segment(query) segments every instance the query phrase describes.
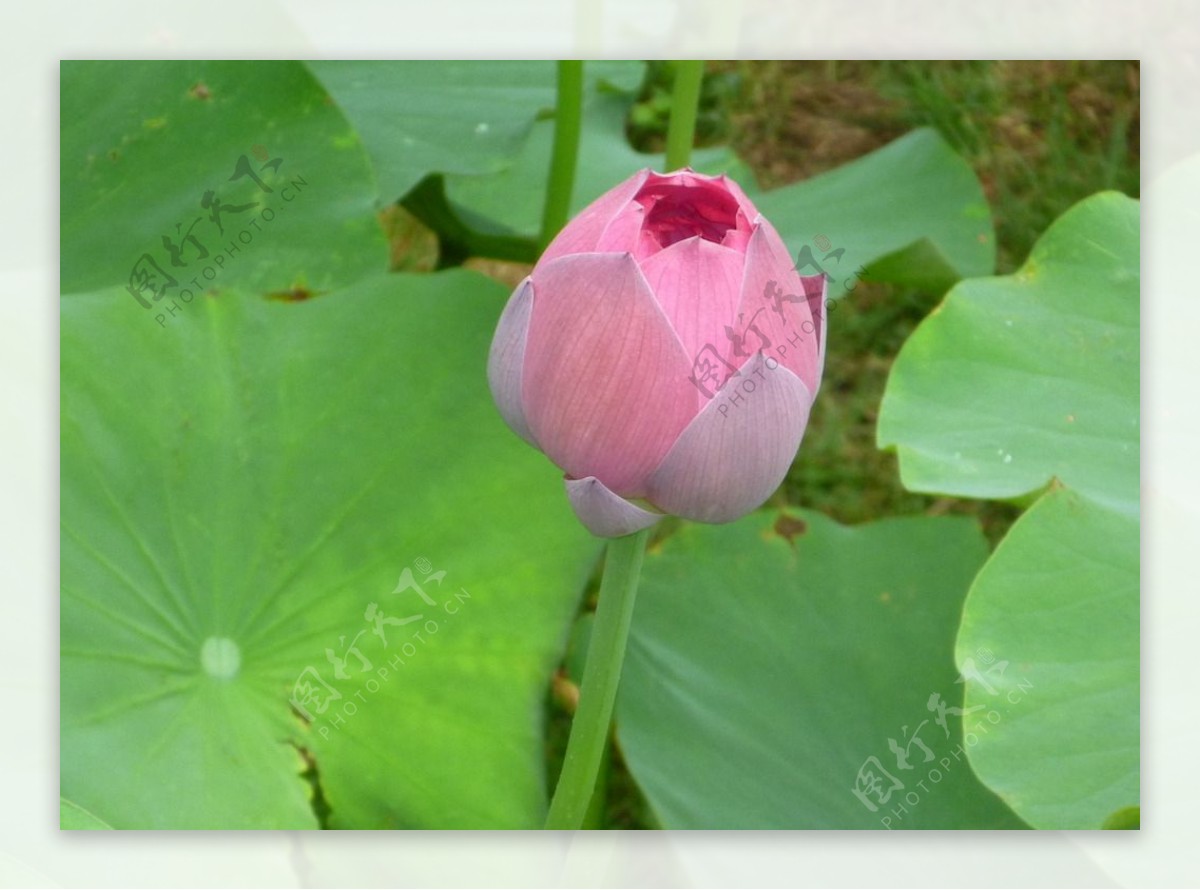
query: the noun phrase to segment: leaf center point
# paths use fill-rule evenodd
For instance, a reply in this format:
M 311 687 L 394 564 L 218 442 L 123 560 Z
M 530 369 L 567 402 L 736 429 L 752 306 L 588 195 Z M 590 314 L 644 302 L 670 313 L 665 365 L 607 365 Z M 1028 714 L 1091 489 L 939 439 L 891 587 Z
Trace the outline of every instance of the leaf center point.
M 240 668 L 241 657 L 238 645 L 232 640 L 226 637 L 212 636 L 205 639 L 201 647 L 200 656 L 201 664 L 206 673 L 215 679 L 224 680 L 231 680 L 236 676 Z

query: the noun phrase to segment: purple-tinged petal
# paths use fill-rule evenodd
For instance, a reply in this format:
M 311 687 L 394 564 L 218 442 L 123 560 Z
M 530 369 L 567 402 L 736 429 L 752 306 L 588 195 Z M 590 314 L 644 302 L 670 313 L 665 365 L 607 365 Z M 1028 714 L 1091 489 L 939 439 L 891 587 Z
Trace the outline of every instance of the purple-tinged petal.
M 602 236 L 612 221 L 624 210 L 650 174 L 648 168 L 640 171 L 599 197 L 576 216 L 562 229 L 542 254 L 538 262 L 538 267 L 560 256 L 582 253 L 596 252 Z M 618 250 L 632 250 L 633 244 L 621 246 Z
M 539 447 L 528 426 L 522 400 L 522 383 L 529 325 L 533 307 L 534 290 L 531 279 L 527 278 L 519 284 L 502 312 L 490 350 L 488 364 L 488 378 L 493 397 L 502 416 L 511 429 L 527 442 L 535 447 Z
M 745 340 L 744 352 L 764 351 L 799 376 L 810 392 L 815 392 L 820 380 L 823 361 L 820 333 L 813 318 L 810 302 L 815 298 L 808 293 L 781 239 L 771 224 L 760 216 L 747 247 L 738 313 Z
M 582 524 L 594 535 L 608 538 L 625 536 L 649 527 L 663 518 L 663 514 L 648 511 L 616 495 L 594 476 L 583 479 L 566 479 L 565 483 L 569 500 Z
M 639 264 L 664 313 L 674 328 L 690 358 L 694 360 L 706 345 L 710 345 L 722 359 L 728 361 L 731 344 L 724 327 L 734 324 L 742 280 L 743 257 L 737 252 L 699 237 L 692 237 L 660 251 Z
M 761 505 L 783 481 L 800 444 L 808 419 L 813 397 L 800 378 L 775 360 L 761 354 L 755 356 L 694 419 L 648 482 L 647 497 L 653 505 L 669 513 L 698 521 L 717 523 L 732 521 Z
M 700 394 L 690 381 L 691 363 L 630 253 L 616 254 L 578 254 L 538 265 L 532 275 L 538 299 L 529 330 L 523 378 L 523 404 L 529 428 L 545 454 L 574 479 L 594 476 L 622 497 L 641 497 L 646 479 L 699 409 Z

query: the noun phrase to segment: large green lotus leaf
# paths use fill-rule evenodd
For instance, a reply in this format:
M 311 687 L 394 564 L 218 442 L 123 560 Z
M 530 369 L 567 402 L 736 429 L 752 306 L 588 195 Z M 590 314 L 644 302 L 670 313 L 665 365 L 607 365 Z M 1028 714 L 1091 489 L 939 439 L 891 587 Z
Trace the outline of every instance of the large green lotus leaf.
M 1041 498 L 1013 527 L 975 581 L 967 600 L 957 646 L 957 660 L 967 683 L 965 725 L 972 764 L 982 779 L 1035 828 L 1099 829 L 1110 815 L 1139 802 L 1139 527 L 1136 519 L 1098 505 L 1062 487 Z
M 1012 529 L 977 581 L 965 607 L 958 648 L 970 706 L 981 708 L 967 718 L 979 741 L 968 750 L 980 776 L 1034 826 L 1065 828 L 1100 827 L 1114 812 L 1138 804 L 1139 344 L 1138 203 L 1120 194 L 1104 193 L 1085 200 L 1064 214 L 1038 242 L 1023 269 L 1009 277 L 962 282 L 904 346 L 889 379 L 880 423 L 879 442 L 898 446 L 903 480 L 912 488 L 972 496 L 1007 497 L 1051 487 Z M 989 674 L 981 670 L 980 649 L 996 660 Z
M 266 293 L 302 288 L 319 292 L 386 268 L 387 249 L 372 209 L 374 190 L 369 167 L 355 132 L 304 67 L 295 62 L 73 61 L 61 65 L 61 288 L 64 293 L 91 291 L 129 282 L 152 307 L 145 310 L 130 293 L 118 292 L 130 311 L 157 314 L 183 294 L 238 287 Z
M 981 532 L 968 519 L 923 517 L 886 520 L 859 527 L 843 527 L 817 513 L 799 510 L 782 515 L 761 511 L 729 526 L 687 526 L 647 555 L 618 702 L 618 736 L 627 764 L 664 827 L 693 829 L 906 828 L 992 828 L 1024 826 L 974 776 L 967 762 L 958 716 L 963 688 L 957 684 L 952 648 L 963 598 L 987 551 Z
M 537 117 L 552 112 L 556 101 L 556 67 L 554 61 L 479 61 L 315 61 L 308 64 L 360 133 L 376 170 L 379 199 L 384 205 L 400 199 L 428 173 L 480 174 L 495 173 L 509 166 L 520 151 Z M 603 83 L 629 91 L 640 82 L 644 65 L 636 62 L 590 62 L 584 66 L 587 90 L 592 91 Z
M 554 120 L 536 122 L 528 140 L 511 167 L 494 176 L 447 176 L 445 188 L 448 200 L 469 220 L 484 228 L 535 238 L 540 230 L 553 140 Z M 630 145 L 625 135 L 625 123 L 634 95 L 596 87 L 590 87 L 585 94 L 584 120 L 576 177 L 572 193 L 571 214 L 576 213 L 622 181 L 643 168 L 663 170 L 664 154 L 641 154 Z M 728 172 L 746 184 L 750 182 L 745 166 L 727 147 L 694 150 L 690 166 L 701 172 L 712 174 Z
M 64 798 L 60 798 L 60 828 L 64 830 L 110 830 L 111 827 L 95 816 L 72 802 Z
M 995 262 L 995 241 L 989 208 L 981 187 L 969 165 L 932 129 L 919 129 L 874 152 L 831 172 L 755 196 L 756 206 L 772 221 L 798 261 L 803 274 L 828 273 L 831 294 L 856 289 L 865 267 L 865 277 L 940 293 L 962 277 L 992 274 Z
M 880 447 L 896 446 L 903 483 L 911 489 L 975 497 L 1008 498 L 1038 490 L 1054 478 L 1099 503 L 1129 514 L 1137 512 L 1139 475 L 1139 262 L 1137 201 L 1116 193 L 1104 193 L 1082 201 L 1056 221 L 1037 243 L 1025 265 L 1013 275 L 961 282 L 904 345 L 891 372 L 881 411 L 878 435 Z
M 426 276 L 379 276 L 325 298 L 287 304 L 232 292 L 201 298 L 167 332 L 144 324 L 110 291 L 64 299 L 62 311 L 61 492 L 62 794 L 116 828 L 305 828 L 319 824 L 315 812 L 328 806 L 330 824 L 347 827 L 534 827 L 544 817 L 543 689 L 563 646 L 596 545 L 571 517 L 557 472 L 505 428 L 488 397 L 484 364 L 505 289 L 473 273 L 458 271 Z

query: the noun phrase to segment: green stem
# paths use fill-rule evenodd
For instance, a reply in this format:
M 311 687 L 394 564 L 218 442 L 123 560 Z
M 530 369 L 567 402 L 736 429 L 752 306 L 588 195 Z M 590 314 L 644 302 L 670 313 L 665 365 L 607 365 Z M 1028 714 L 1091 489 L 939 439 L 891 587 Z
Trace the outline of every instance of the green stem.
M 704 67 L 703 60 L 681 60 L 676 62 L 676 69 L 667 139 L 665 173 L 687 166 L 694 139 L 694 133 Z
M 573 720 L 564 761 L 545 825 L 546 829 L 579 829 L 583 823 L 592 795 L 607 739 L 630 625 L 645 547 L 649 529 L 613 540 L 609 544 L 577 710 Z
M 582 123 L 583 81 L 583 62 L 579 60 L 562 60 L 557 63 L 557 98 L 552 156 L 539 243 L 543 250 L 566 223 L 570 210 Z

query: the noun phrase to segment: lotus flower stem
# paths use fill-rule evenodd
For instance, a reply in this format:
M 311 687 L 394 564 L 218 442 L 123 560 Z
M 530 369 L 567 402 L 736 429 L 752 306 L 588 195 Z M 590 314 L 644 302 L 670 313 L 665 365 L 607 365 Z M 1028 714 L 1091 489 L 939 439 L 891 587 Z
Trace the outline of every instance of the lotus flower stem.
M 579 60 L 560 60 L 557 64 L 557 98 L 552 157 L 540 236 L 540 248 L 544 249 L 565 224 L 569 215 L 575 175 L 582 123 L 583 81 L 583 62 Z
M 773 375 L 765 377 L 763 352 L 747 367 L 765 381 L 754 412 L 735 422 L 763 432 L 756 436 L 729 435 L 743 426 L 724 426 L 723 402 L 703 403 L 685 369 L 692 366 L 662 307 L 674 310 L 686 299 L 694 307 L 704 295 L 684 274 L 664 274 L 672 269 L 703 269 L 705 281 L 728 285 L 721 291 L 729 306 L 764 297 L 765 274 L 781 280 L 796 274 L 777 234 L 731 181 L 690 173 L 656 176 L 647 169 L 595 201 L 570 236 L 550 242 L 566 219 L 577 149 L 581 96 L 580 69 L 560 67 L 559 104 L 552 169 L 543 230 L 544 252 L 533 272 L 519 287 L 503 313 L 489 358 L 489 383 L 504 418 L 518 434 L 547 453 L 562 468 L 571 504 L 592 533 L 610 540 L 580 694 L 564 760 L 545 825 L 547 829 L 579 829 L 585 822 L 606 748 L 649 528 L 676 504 L 679 513 L 710 521 L 728 521 L 760 504 L 777 485 L 795 453 L 806 422 L 811 393 L 798 375 L 777 366 Z M 560 366 L 568 357 L 600 354 L 592 348 L 564 350 L 563 336 L 572 326 L 554 320 L 564 307 L 577 316 L 581 308 L 591 312 L 584 333 L 628 338 L 657 363 L 621 365 L 617 372 L 649 375 L 662 408 L 648 411 L 642 424 L 620 423 L 596 430 L 594 406 L 577 416 L 569 410 L 544 411 L 562 392 L 544 388 L 564 375 L 539 371 Z M 703 61 L 677 63 L 666 158 L 668 171 L 687 166 L 693 140 Z M 634 205 L 640 228 L 620 230 L 635 240 L 617 250 L 569 250 L 606 233 L 611 203 L 614 216 Z M 637 259 L 662 255 L 676 262 L 652 275 L 660 291 L 652 292 Z M 656 491 L 660 513 L 644 509 L 624 496 Z M 793 361 L 816 367 L 816 339 L 808 352 L 794 349 Z M 614 429 L 619 434 L 612 446 L 594 454 L 590 444 Z M 598 224 L 603 228 L 587 237 L 578 227 Z M 714 473 L 712 467 L 731 464 L 740 470 Z M 808 294 L 797 276 L 790 290 Z M 605 386 L 619 378 L 606 367 Z M 712 318 L 726 317 L 705 303 Z M 649 460 L 640 460 L 638 449 L 648 449 Z
M 703 60 L 678 60 L 676 68 L 667 138 L 665 172 L 677 170 L 688 165 L 693 142 L 704 64 Z
M 564 761 L 545 825 L 546 829 L 577 829 L 583 826 L 607 741 L 649 528 L 639 532 L 611 540 L 608 547 L 596 614 L 580 691 L 579 706 L 574 717 Z

